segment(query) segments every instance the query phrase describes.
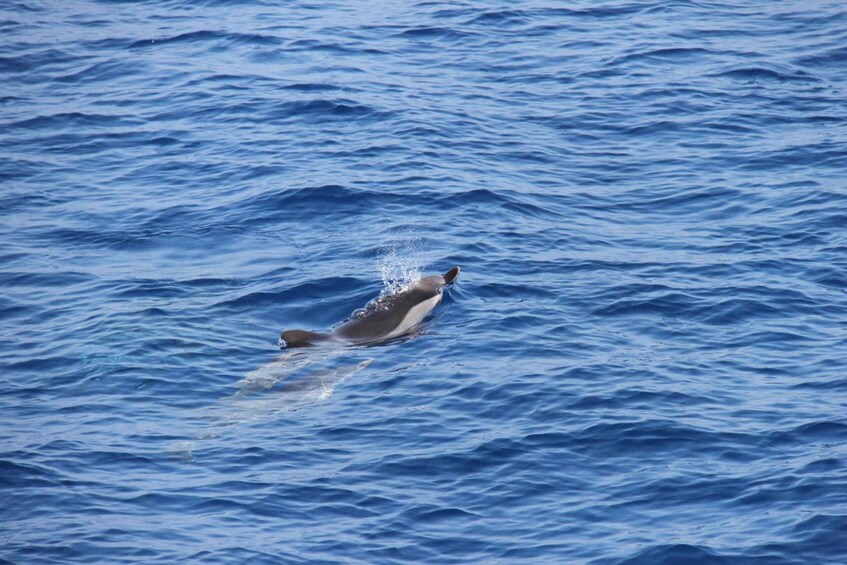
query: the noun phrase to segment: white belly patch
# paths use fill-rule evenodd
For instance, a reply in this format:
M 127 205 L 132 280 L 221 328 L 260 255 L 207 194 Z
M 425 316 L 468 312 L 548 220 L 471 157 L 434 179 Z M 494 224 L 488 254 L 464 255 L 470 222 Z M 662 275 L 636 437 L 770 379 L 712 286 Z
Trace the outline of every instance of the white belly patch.
M 390 335 L 392 337 L 405 333 L 421 322 L 426 316 L 432 310 L 441 302 L 442 296 L 439 294 L 430 299 L 420 303 L 409 310 L 397 328 L 392 331 Z

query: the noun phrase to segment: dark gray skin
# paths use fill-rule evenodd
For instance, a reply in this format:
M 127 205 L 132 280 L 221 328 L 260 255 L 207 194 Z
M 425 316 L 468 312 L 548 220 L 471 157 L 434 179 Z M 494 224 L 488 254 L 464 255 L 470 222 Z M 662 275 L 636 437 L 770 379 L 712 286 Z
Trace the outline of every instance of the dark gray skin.
M 460 272 L 460 268 L 456 266 L 443 275 L 435 275 L 424 277 L 410 289 L 381 301 L 362 315 L 351 319 L 329 333 L 314 332 L 303 330 L 290 330 L 282 332 L 280 340 L 281 345 L 288 348 L 313 346 L 326 342 L 334 342 L 358 345 L 376 343 L 406 334 L 426 316 L 440 301 L 444 288 L 454 281 Z

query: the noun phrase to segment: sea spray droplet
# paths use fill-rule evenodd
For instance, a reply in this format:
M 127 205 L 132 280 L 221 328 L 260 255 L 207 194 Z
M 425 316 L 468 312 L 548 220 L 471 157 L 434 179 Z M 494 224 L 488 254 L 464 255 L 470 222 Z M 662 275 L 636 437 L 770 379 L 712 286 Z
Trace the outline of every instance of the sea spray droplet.
M 382 248 L 379 254 L 378 265 L 384 287 L 381 293 L 380 298 L 394 294 L 408 288 L 421 278 L 422 268 L 422 263 L 418 245 L 419 241 L 415 238 L 410 238 L 393 242 Z

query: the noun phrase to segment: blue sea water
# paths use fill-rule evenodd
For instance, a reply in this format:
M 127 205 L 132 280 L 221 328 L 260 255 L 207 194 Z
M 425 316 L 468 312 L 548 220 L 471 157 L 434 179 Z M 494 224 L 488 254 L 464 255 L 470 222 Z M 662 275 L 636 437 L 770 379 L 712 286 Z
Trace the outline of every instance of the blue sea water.
M 847 7 L 842 1 L 601 0 L 361 2 L 6 0 L 0 6 L 0 559 L 12 563 L 845 563 L 847 559 Z M 390 287 L 457 265 L 464 271 L 419 335 L 381 346 L 334 351 L 279 351 L 276 341 L 282 328 L 327 329 Z

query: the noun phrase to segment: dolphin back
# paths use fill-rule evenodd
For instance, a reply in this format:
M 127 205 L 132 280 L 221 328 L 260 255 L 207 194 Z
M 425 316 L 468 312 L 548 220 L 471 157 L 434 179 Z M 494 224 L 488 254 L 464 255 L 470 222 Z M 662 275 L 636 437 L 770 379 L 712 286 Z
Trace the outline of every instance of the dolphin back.
M 375 341 L 392 335 L 399 328 L 410 311 L 417 306 L 439 296 L 439 291 L 434 289 L 416 288 L 398 295 L 393 296 L 371 311 L 360 317 L 352 318 L 335 330 L 334 334 L 345 339 L 355 342 L 366 342 Z

